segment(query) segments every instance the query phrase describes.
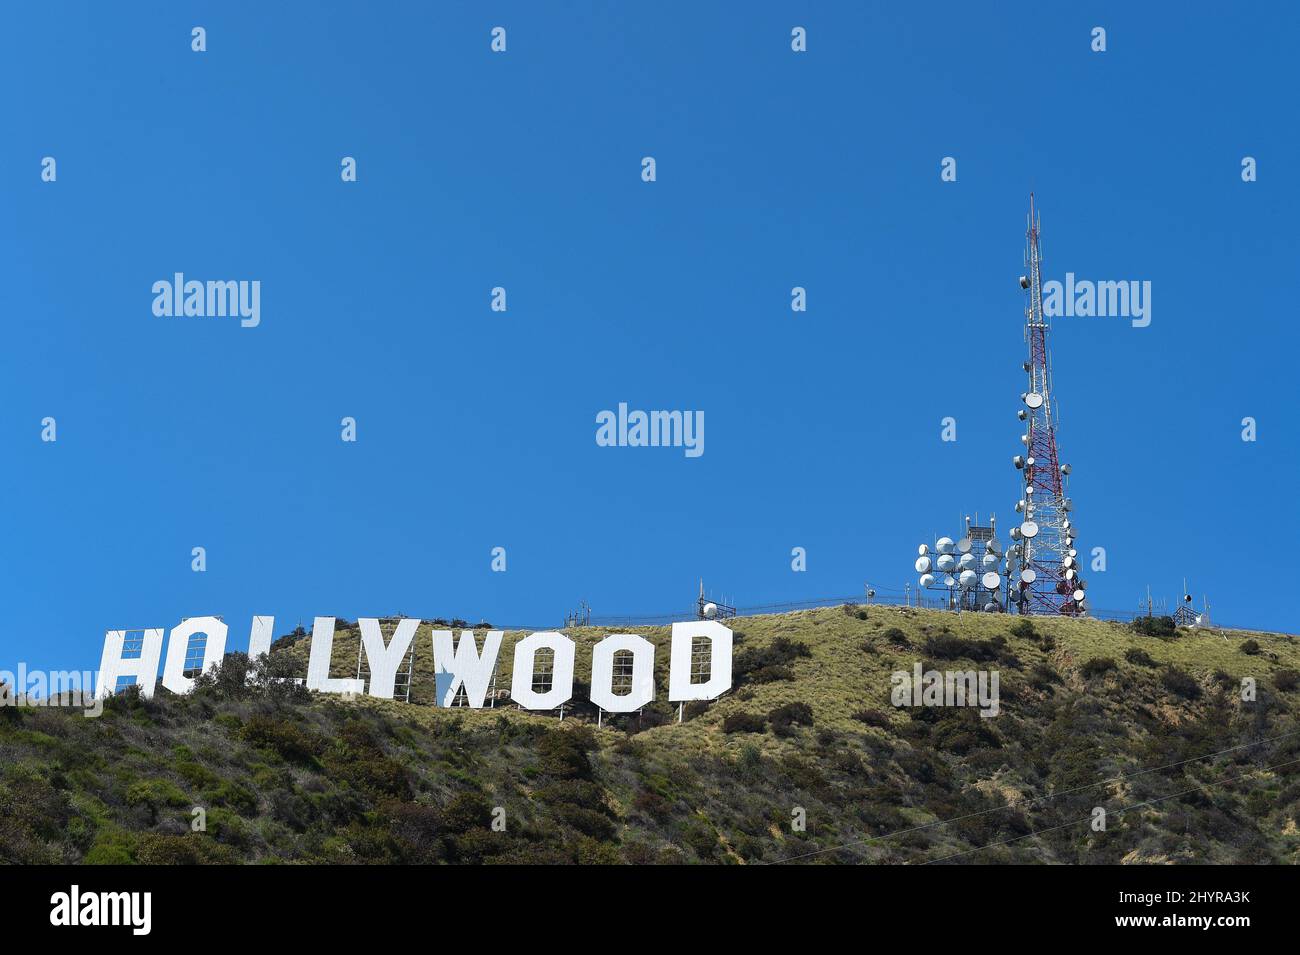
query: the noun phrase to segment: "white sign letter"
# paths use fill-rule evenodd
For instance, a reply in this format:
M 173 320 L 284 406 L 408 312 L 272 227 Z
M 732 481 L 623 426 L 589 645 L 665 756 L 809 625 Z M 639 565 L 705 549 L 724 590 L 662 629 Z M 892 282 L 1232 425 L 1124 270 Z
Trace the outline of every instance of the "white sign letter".
M 640 635 L 608 635 L 592 649 L 591 701 L 605 711 L 617 713 L 634 712 L 654 700 L 654 679 L 653 675 L 655 647 Z M 616 653 L 626 651 L 632 653 L 631 691 L 623 695 L 616 695 L 613 691 L 614 665 Z
M 672 624 L 669 694 L 670 702 L 714 699 L 732 687 L 732 653 L 733 635 L 731 630 L 716 621 L 692 621 Z M 709 680 L 702 683 L 692 683 L 692 662 L 694 641 L 698 638 L 708 639 L 710 643 Z
M 399 621 L 390 643 L 385 647 L 379 620 L 375 618 L 360 618 L 359 623 L 364 650 L 370 673 L 369 696 L 387 699 L 393 699 L 396 675 L 412 643 L 419 621 L 411 618 L 404 618 Z
M 573 688 L 575 645 L 571 639 L 558 632 L 546 631 L 533 634 L 516 643 L 513 667 L 511 697 L 525 710 L 548 710 L 556 708 L 571 699 Z M 534 660 L 536 652 L 546 647 L 553 651 L 553 664 L 549 692 L 537 692 L 533 690 Z
M 308 668 L 307 689 L 336 694 L 361 694 L 364 690 L 364 681 L 356 679 L 338 679 L 329 677 L 335 621 L 334 617 L 315 617 L 313 625 Z
M 186 619 L 170 632 L 162 683 L 165 688 L 177 694 L 187 694 L 194 689 L 194 680 L 184 675 L 190 637 L 197 634 L 204 634 L 204 651 L 200 672 L 205 672 L 224 657 L 228 628 L 226 624 L 214 616 L 200 616 Z
M 154 695 L 163 643 L 163 629 L 157 628 L 143 631 L 139 658 L 123 659 L 126 630 L 107 630 L 104 644 L 97 684 L 96 697 L 101 699 L 114 695 L 119 678 L 123 676 L 134 676 L 140 684 L 142 697 L 150 698 Z
M 462 631 L 459 643 L 453 644 L 453 633 L 449 630 L 434 630 L 431 635 L 435 669 L 435 697 L 438 706 L 449 707 L 463 684 L 470 708 L 481 708 L 495 668 L 504 631 L 490 630 L 485 635 L 483 653 L 479 655 L 474 631 Z

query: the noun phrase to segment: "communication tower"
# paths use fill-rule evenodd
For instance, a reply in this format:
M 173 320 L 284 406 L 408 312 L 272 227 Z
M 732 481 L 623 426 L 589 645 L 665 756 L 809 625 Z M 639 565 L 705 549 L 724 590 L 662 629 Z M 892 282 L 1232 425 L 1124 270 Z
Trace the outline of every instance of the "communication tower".
M 1070 516 L 1073 506 L 1065 491 L 1071 468 L 1059 460 L 1056 430 L 1060 421 L 1059 408 L 1053 404 L 1051 354 L 1048 344 L 1049 323 L 1042 306 L 1041 254 L 1039 245 L 1040 223 L 1031 192 L 1025 260 L 1027 272 L 1019 281 L 1026 294 L 1025 330 L 1028 358 L 1022 365 L 1029 384 L 1017 415 L 1026 428 L 1020 439 L 1026 453 L 1014 456 L 1013 464 L 1021 474 L 1021 491 L 1016 509 L 1023 520 L 1009 532 L 1013 543 L 1006 555 L 1010 571 L 1015 573 L 1014 601 L 1021 614 L 1048 613 L 1076 615 L 1085 611 L 1087 586 L 1080 576 L 1076 543 L 1077 529 Z
M 703 583 L 701 577 L 699 585 L 699 593 L 696 604 L 696 611 L 697 619 L 703 620 L 728 619 L 737 616 L 736 608 L 720 600 L 713 600 L 706 598 Z

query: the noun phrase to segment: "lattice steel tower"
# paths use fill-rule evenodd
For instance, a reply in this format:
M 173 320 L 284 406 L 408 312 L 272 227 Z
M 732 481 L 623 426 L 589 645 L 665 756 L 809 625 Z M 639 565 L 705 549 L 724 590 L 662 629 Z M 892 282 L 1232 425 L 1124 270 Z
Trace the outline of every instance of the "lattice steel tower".
M 1048 345 L 1049 324 L 1042 307 L 1041 259 L 1039 245 L 1039 222 L 1031 193 L 1025 260 L 1028 273 L 1019 280 L 1027 296 L 1025 335 L 1029 356 L 1022 366 L 1028 377 L 1028 390 L 1020 396 L 1023 404 L 1017 415 L 1027 428 L 1020 438 L 1026 452 L 1012 459 L 1023 479 L 1017 510 L 1022 516 L 1022 523 L 1010 532 L 1014 543 L 1007 555 L 1011 602 L 1007 610 L 1017 609 L 1022 613 L 1083 613 L 1086 601 L 1074 542 L 1077 533 L 1070 516 L 1073 505 L 1065 493 L 1070 466 L 1059 461 L 1056 430 L 1060 422 L 1059 410 L 1053 403 L 1051 357 Z

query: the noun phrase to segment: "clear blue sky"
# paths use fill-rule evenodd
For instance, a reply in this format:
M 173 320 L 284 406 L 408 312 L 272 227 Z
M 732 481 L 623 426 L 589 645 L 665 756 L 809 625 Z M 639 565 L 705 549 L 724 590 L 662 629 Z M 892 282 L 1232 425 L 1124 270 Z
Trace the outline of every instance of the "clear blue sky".
M 1107 548 L 1109 570 L 1089 575 L 1095 608 L 1131 610 L 1147 586 L 1174 600 L 1185 574 L 1223 622 L 1296 630 L 1286 553 L 1300 535 L 1296 490 L 1297 143 L 1294 101 L 1300 20 L 1294 5 L 995 4 L 713 3 L 325 4 L 52 3 L 9 5 L 0 24 L 2 242 L 0 420 L 3 564 L 0 667 L 96 667 L 105 628 L 172 626 L 184 615 L 224 614 L 241 649 L 252 613 L 276 614 L 278 634 L 316 614 L 448 616 L 553 625 L 583 597 L 601 614 L 657 613 L 689 605 L 699 576 L 743 605 L 903 587 L 919 540 L 954 531 L 963 512 L 1009 516 L 1017 493 L 1024 217 L 1031 188 L 1042 209 L 1047 276 L 1152 281 L 1152 325 L 1138 330 L 1122 319 L 1059 319 L 1054 330 L 1055 375 L 1082 549 Z M 262 325 L 153 316 L 151 284 L 180 270 L 190 278 L 260 280 Z M 618 406 L 704 410 L 706 453 L 596 447 L 595 414 Z M 340 157 L 357 157 L 359 182 L 340 182 Z M 507 27 L 508 53 L 489 52 L 490 29 Z M 508 288 L 508 313 L 489 310 L 490 289 Z M 808 53 L 789 50 L 794 25 L 808 28 Z M 958 418 L 958 442 L 940 442 L 940 420 Z M 192 26 L 207 28 L 208 52 L 190 52 Z M 942 157 L 958 159 L 958 182 L 940 182 Z M 359 441 L 340 441 L 342 416 L 357 418 Z M 658 182 L 641 182 L 640 158 L 656 157 Z M 507 547 L 508 572 L 490 571 L 492 547 Z M 1241 157 L 1257 157 L 1258 182 L 1241 181 Z M 808 288 L 808 312 L 790 311 L 794 285 Z M 57 183 L 40 181 L 42 156 L 57 158 Z M 191 547 L 206 547 L 208 571 L 191 572 Z M 793 546 L 807 548 L 807 573 L 790 571 Z M 43 417 L 57 418 L 58 442 L 40 441 Z M 1107 53 L 1089 50 L 1095 25 L 1107 28 Z M 1258 441 L 1240 440 L 1246 415 L 1258 419 Z

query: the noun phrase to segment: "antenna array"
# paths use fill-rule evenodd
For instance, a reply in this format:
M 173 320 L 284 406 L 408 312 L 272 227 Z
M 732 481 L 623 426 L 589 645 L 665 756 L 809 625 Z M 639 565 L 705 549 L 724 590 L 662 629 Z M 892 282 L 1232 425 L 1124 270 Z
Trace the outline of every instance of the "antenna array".
M 1059 411 L 1053 404 L 1047 317 L 1043 312 L 1039 223 L 1031 193 L 1025 260 L 1027 274 L 1020 277 L 1020 285 L 1026 294 L 1025 335 L 1029 355 L 1021 366 L 1029 380 L 1016 416 L 1026 428 L 1020 439 L 1025 451 L 1012 459 L 1021 481 L 1015 510 L 1021 521 L 1010 529 L 1011 545 L 1003 552 L 994 535 L 994 521 L 985 529 L 966 520 L 967 532 L 957 541 L 944 537 L 935 540 L 933 557 L 927 544 L 920 545 L 915 565 L 922 589 L 947 589 L 950 609 L 974 609 L 992 612 L 1014 609 L 1023 614 L 1046 613 L 1077 615 L 1086 612 L 1086 584 L 1080 576 L 1076 543 L 1077 529 L 1070 516 L 1074 506 L 1065 493 L 1071 466 L 1060 463 L 1056 439 Z

